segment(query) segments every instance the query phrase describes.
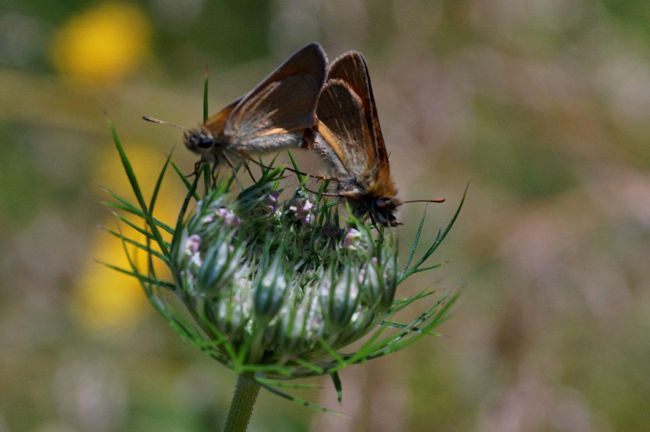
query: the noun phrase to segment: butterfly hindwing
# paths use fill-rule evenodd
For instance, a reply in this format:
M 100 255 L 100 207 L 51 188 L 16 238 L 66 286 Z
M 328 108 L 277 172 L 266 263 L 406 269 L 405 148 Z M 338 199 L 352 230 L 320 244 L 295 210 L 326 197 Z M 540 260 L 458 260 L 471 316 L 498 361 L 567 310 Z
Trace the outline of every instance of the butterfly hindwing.
M 320 96 L 318 111 L 319 122 L 317 139 L 314 145 L 317 151 L 321 153 L 334 169 L 336 177 L 341 181 L 350 183 L 363 176 L 367 166 L 367 159 L 362 147 L 358 144 L 371 139 L 370 132 L 366 124 L 361 100 L 344 81 L 336 80 L 328 80 Z
M 327 159 L 327 152 L 336 155 L 337 159 L 328 158 L 338 178 L 345 174 L 356 179 L 354 183 L 347 181 L 348 188 L 358 185 L 367 194 L 393 198 L 397 193 L 391 178 L 386 150 L 380 126 L 366 62 L 360 53 L 352 51 L 341 56 L 332 63 L 318 104 L 319 131 L 322 138 L 321 142 L 317 139 L 314 145 Z

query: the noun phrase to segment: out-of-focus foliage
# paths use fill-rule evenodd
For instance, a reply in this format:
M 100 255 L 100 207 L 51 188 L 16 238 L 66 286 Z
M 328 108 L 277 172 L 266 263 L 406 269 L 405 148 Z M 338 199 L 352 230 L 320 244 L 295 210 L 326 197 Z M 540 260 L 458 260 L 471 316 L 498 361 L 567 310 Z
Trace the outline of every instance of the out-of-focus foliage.
M 124 2 L 24 0 L 0 4 L 0 344 L 0 430 L 157 430 L 213 430 L 223 419 L 234 377 L 215 363 L 177 340 L 135 287 L 92 261 L 120 255 L 120 244 L 96 226 L 113 226 L 113 216 L 100 206 L 103 185 L 127 195 L 127 185 L 115 183 L 118 167 L 102 112 L 113 118 L 129 151 L 137 152 L 139 178 L 155 173 L 174 144 L 180 144 L 180 131 L 141 122 L 144 113 L 193 127 L 201 120 L 201 85 L 207 68 L 213 111 L 249 89 L 290 53 L 311 40 L 320 40 L 332 58 L 348 49 L 360 49 L 367 57 L 396 182 L 404 199 L 446 196 L 448 203 L 427 209 L 440 225 L 449 218 L 468 179 L 473 183 L 458 224 L 438 256 L 451 262 L 437 273 L 444 281 L 421 278 L 405 289 L 466 287 L 454 317 L 442 327 L 443 336 L 397 356 L 344 372 L 345 398 L 342 408 L 352 419 L 321 415 L 263 393 L 253 419 L 254 430 L 425 431 L 643 431 L 650 430 L 648 364 L 650 353 L 650 88 L 650 9 L 644 1 L 474 0 L 157 0 Z M 422 208 L 412 204 L 401 209 L 404 235 L 412 234 Z M 325 390 L 305 393 L 307 399 L 335 407 L 336 392 L 324 381 Z M 194 159 L 180 146 L 175 151 L 189 173 Z M 159 209 L 173 221 L 173 191 L 169 205 Z

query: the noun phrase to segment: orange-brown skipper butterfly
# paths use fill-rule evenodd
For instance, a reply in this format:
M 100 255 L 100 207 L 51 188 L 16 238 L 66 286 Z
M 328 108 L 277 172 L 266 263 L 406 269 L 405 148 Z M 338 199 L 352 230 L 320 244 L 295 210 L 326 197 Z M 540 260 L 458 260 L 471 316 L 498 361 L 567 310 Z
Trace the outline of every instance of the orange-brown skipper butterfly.
M 362 215 L 368 214 L 372 221 L 384 225 L 397 225 L 394 210 L 400 203 L 397 197 L 397 191 L 390 174 L 389 161 L 380 127 L 369 75 L 365 60 L 360 53 L 352 51 L 342 55 L 331 64 L 319 101 L 317 109 L 318 122 L 312 144 L 314 149 L 321 154 L 331 167 L 338 182 L 338 194 L 348 199 L 357 214 Z
M 394 212 L 401 203 L 397 198 L 397 190 L 391 177 L 388 156 L 380 126 L 367 65 L 361 53 L 350 51 L 337 58 L 331 65 L 319 101 L 317 109 L 318 122 L 310 146 L 320 153 L 333 169 L 335 177 L 338 181 L 338 195 L 347 198 L 357 215 L 368 215 L 373 222 L 385 226 L 394 226 L 399 224 L 395 217 Z M 431 202 L 440 202 L 445 200 L 425 200 Z
M 311 43 L 296 52 L 251 91 L 229 104 L 219 112 L 211 116 L 199 129 L 187 130 L 184 135 L 184 144 L 189 150 L 202 156 L 202 160 L 214 163 L 225 161 L 231 164 L 227 155 L 246 156 L 250 153 L 262 153 L 275 151 L 284 148 L 302 146 L 304 132 L 316 125 L 315 109 L 326 74 L 327 57 L 319 44 Z M 145 120 L 161 123 L 167 123 L 146 116 Z

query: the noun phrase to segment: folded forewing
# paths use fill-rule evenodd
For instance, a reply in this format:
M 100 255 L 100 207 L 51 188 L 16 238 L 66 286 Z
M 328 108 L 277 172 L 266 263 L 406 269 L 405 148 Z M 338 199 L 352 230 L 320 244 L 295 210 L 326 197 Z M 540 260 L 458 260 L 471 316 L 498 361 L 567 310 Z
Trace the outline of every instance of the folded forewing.
M 300 145 L 304 130 L 315 126 L 316 121 L 315 112 L 319 94 L 325 78 L 327 59 L 320 45 L 314 43 L 306 46 L 297 52 L 250 92 L 242 98 L 229 115 L 224 132 L 234 149 L 253 152 L 273 151 L 283 147 Z
M 361 53 L 354 51 L 349 51 L 342 55 L 333 62 L 328 73 L 328 80 L 338 80 L 346 82 L 358 97 L 360 101 L 366 126 L 370 132 L 370 139 L 364 142 L 357 143 L 363 146 L 369 166 L 374 166 L 377 158 L 376 139 L 372 116 L 373 116 L 374 103 L 368 69 L 365 61 Z

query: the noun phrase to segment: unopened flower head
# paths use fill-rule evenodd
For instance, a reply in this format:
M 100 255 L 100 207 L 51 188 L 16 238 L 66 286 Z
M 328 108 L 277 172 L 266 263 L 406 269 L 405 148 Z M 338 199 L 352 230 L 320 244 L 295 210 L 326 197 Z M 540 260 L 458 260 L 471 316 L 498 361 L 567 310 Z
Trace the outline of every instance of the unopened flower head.
M 267 169 L 247 188 L 240 188 L 239 182 L 222 180 L 216 181 L 200 170 L 192 185 L 182 179 L 188 190 L 175 226 L 171 227 L 150 213 L 156 200 L 146 207 L 120 142 L 116 138 L 116 144 L 140 205 L 127 205 L 120 199 L 115 206 L 141 218 L 146 227 L 147 243 L 142 243 L 119 233 L 133 269 L 119 269 L 138 278 L 152 304 L 180 335 L 223 364 L 279 394 L 284 392 L 268 380 L 294 378 L 328 374 L 335 377 L 343 368 L 396 352 L 425 335 L 443 320 L 455 296 L 449 296 L 420 310 L 412 321 L 401 324 L 396 316 L 401 310 L 430 297 L 431 292 L 426 291 L 400 299 L 394 298 L 398 285 L 413 274 L 436 268 L 426 262 L 447 235 L 454 220 L 428 245 L 420 245 L 421 225 L 402 266 L 398 265 L 397 244 L 390 229 L 380 229 L 339 205 L 340 199 L 312 193 L 302 186 L 285 199 L 285 171 L 277 168 Z M 128 251 L 128 244 L 148 253 L 149 270 L 143 274 Z M 174 279 L 162 280 L 152 263 L 157 260 L 168 266 Z M 345 348 L 371 333 L 359 343 L 356 351 Z M 198 184 L 207 185 L 199 199 Z
M 211 337 L 224 343 L 228 341 L 234 351 L 247 350 L 247 361 L 282 366 L 290 364 L 296 368 L 295 358 L 315 359 L 328 355 L 328 351 L 319 341 L 334 349 L 345 345 L 367 333 L 387 311 L 393 299 L 396 283 L 395 248 L 387 237 L 380 242 L 371 240 L 364 247 L 358 246 L 342 254 L 346 238 L 315 237 L 316 231 L 298 229 L 300 225 L 312 223 L 320 210 L 309 196 L 295 196 L 282 205 L 287 209 L 279 219 L 270 213 L 255 213 L 247 218 L 236 214 L 237 199 L 228 206 L 226 193 L 213 193 L 199 204 L 195 213 L 184 227 L 176 248 L 183 253 L 171 252 L 177 259 L 173 262 L 182 295 L 193 314 L 207 320 L 202 327 L 211 329 Z M 279 193 L 267 196 L 271 196 L 278 201 Z M 228 354 L 224 346 L 221 354 Z M 244 195 L 249 202 L 252 196 Z M 374 237 L 367 231 L 369 240 Z

